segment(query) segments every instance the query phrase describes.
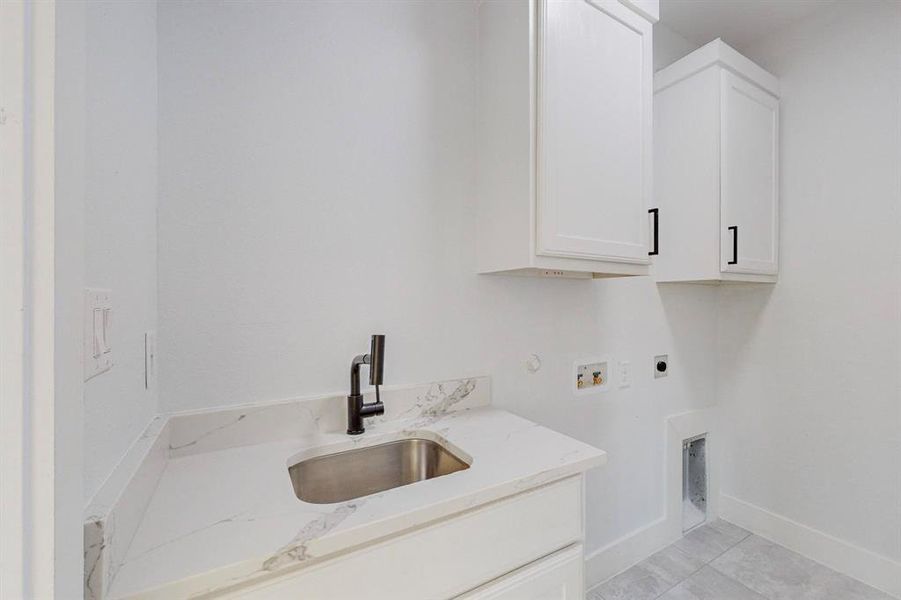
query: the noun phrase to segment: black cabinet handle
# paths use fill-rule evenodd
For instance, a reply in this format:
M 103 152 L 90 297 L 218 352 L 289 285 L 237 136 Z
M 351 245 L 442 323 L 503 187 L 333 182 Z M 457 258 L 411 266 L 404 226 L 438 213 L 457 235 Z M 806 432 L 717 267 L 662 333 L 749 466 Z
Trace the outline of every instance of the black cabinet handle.
M 727 229 L 733 232 L 733 259 L 726 264 L 738 264 L 738 226 L 731 226 Z
M 648 252 L 648 256 L 654 256 L 659 254 L 659 208 L 653 208 L 648 210 L 648 213 L 653 215 L 653 250 Z

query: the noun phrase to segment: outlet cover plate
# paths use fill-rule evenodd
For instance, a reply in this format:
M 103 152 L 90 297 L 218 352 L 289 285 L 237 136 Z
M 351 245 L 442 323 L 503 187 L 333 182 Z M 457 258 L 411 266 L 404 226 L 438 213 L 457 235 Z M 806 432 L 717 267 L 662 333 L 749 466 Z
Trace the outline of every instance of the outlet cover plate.
M 86 289 L 84 301 L 83 361 L 84 365 L 84 380 L 86 381 L 111 369 L 114 364 L 111 336 L 111 322 L 112 314 L 111 291 L 107 289 Z
M 618 361 L 619 369 L 619 387 L 623 389 L 631 387 L 631 365 L 630 361 Z

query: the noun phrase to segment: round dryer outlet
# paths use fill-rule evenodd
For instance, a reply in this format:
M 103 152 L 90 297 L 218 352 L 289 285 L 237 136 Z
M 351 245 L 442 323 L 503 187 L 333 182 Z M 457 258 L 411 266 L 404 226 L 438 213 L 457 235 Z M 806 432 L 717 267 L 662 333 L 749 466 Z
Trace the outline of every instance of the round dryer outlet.
M 668 355 L 664 354 L 665 355 L 658 355 L 654 357 L 654 378 L 666 377 L 668 373 L 669 363 Z

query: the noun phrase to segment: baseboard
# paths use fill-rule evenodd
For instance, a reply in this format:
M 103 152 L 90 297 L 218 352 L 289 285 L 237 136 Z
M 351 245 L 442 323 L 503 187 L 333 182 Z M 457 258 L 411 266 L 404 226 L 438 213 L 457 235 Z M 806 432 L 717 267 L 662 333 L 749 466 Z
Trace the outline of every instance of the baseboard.
M 674 532 L 672 526 L 664 517 L 590 553 L 585 560 L 585 571 L 586 589 L 590 588 L 627 569 L 678 539 L 680 532 Z
M 722 518 L 774 542 L 883 591 L 897 598 L 901 598 L 901 563 L 797 522 L 731 496 L 720 494 L 719 512 Z

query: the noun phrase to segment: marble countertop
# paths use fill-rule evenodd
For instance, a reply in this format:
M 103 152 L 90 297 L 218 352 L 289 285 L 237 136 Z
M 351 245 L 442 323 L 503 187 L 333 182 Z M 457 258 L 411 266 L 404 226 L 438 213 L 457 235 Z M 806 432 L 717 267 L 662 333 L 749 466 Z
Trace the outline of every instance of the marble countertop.
M 446 412 L 431 405 L 409 418 L 368 421 L 366 434 L 351 438 L 342 432 L 318 433 L 293 439 L 224 448 L 192 454 L 171 456 L 109 591 L 108 598 L 192 598 L 244 583 L 268 578 L 309 561 L 370 542 L 603 464 L 607 460 L 604 452 L 509 413 L 486 406 Z M 286 467 L 302 458 L 409 437 L 424 437 L 440 441 L 472 462 L 469 469 L 338 504 L 308 504 L 295 497 Z

